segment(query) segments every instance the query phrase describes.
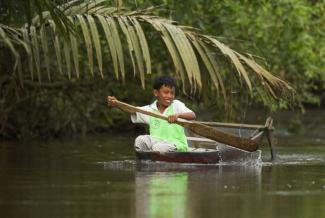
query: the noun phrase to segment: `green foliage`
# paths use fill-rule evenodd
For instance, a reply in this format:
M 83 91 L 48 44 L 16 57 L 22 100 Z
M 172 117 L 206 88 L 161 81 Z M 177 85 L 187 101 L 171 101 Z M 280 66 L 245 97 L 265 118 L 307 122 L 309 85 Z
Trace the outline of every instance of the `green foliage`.
M 60 71 L 62 74 L 62 56 L 64 60 L 64 70 L 69 80 L 73 77 L 72 67 L 78 79 L 80 75 L 79 65 L 79 56 L 84 56 L 85 52 L 79 53 L 79 47 L 86 48 L 87 52 L 90 73 L 94 77 L 94 54 L 96 58 L 96 67 L 104 80 L 104 74 L 102 48 L 109 46 L 114 67 L 115 75 L 118 79 L 120 70 L 123 82 L 125 77 L 125 61 L 124 50 L 128 51 L 134 74 L 139 76 L 143 89 L 145 85 L 144 78 L 152 72 L 151 68 L 152 62 L 147 39 L 143 30 L 146 25 L 147 32 L 158 33 L 165 45 L 162 49 L 167 49 L 175 70 L 174 76 L 181 81 L 184 94 L 188 88 L 191 94 L 200 93 L 202 89 L 211 89 L 217 93 L 221 93 L 225 101 L 227 101 L 227 89 L 225 89 L 224 81 L 233 74 L 238 75 L 235 81 L 246 87 L 248 92 L 253 92 L 252 79 L 255 86 L 263 86 L 263 90 L 274 98 L 280 97 L 288 101 L 292 101 L 289 95 L 295 92 L 288 84 L 271 74 L 249 56 L 240 53 L 228 47 L 213 36 L 204 34 L 189 26 L 176 25 L 175 21 L 152 15 L 154 8 L 150 8 L 138 11 L 118 10 L 120 8 L 108 7 L 103 0 L 79 0 L 70 2 L 64 5 L 57 6 L 61 11 L 60 18 L 54 18 L 58 15 L 52 13 L 53 8 L 44 3 L 48 11 L 40 12 L 33 20 L 28 19 L 28 25 L 15 29 L 5 25 L 0 26 L 0 40 L 14 55 L 15 63 L 13 67 L 13 74 L 18 76 L 22 87 L 25 83 L 26 75 L 31 75 L 31 81 L 36 77 L 41 84 L 45 76 L 49 80 L 63 80 L 51 72 L 50 59 L 54 58 L 50 51 L 54 49 Z M 68 37 L 60 31 L 63 20 L 68 20 L 73 26 L 74 32 L 70 32 Z M 203 83 L 201 78 L 208 72 L 211 82 Z M 29 72 L 22 69 L 25 60 L 28 60 Z M 165 58 L 158 54 L 157 62 L 163 62 Z M 85 47 L 81 38 L 76 36 L 76 32 L 80 33 L 84 39 Z M 36 1 L 37 9 L 42 8 L 38 0 L 32 0 Z M 127 45 L 120 43 L 122 38 L 126 39 Z M 106 42 L 102 39 L 103 31 L 105 32 Z M 25 52 L 17 49 L 17 47 L 23 48 Z M 226 72 L 224 68 L 231 69 Z M 47 75 L 44 74 L 46 68 Z M 43 57 L 45 61 L 41 61 Z
M 172 16 L 177 20 L 188 25 L 199 27 L 212 35 L 217 35 L 220 40 L 227 43 L 231 47 L 254 56 L 255 60 L 261 63 L 268 64 L 269 70 L 294 85 L 298 92 L 297 96 L 305 103 L 320 104 L 320 96 L 325 90 L 325 42 L 324 38 L 325 34 L 325 2 L 321 1 L 295 0 L 272 0 L 252 1 L 244 0 L 240 1 L 230 0 L 215 1 L 211 0 L 189 0 L 185 2 L 176 0 L 164 1 L 155 1 L 155 4 L 166 3 L 173 11 Z M 272 104 L 270 108 L 283 108 L 284 104 L 276 105 Z M 259 97 L 258 101 L 269 102 L 269 101 Z M 142 1 L 147 4 L 150 1 Z
M 59 32 L 62 27 L 56 27 L 58 20 L 47 22 L 45 18 L 39 18 L 40 24 L 32 28 L 21 32 L 15 28 L 34 21 L 13 11 L 26 12 L 26 6 L 7 3 L 0 16 L 0 27 L 1 46 L 0 57 L 0 136 L 7 137 L 61 136 L 82 132 L 106 131 L 113 127 L 125 127 L 129 121 L 128 116 L 116 110 L 107 109 L 104 98 L 108 95 L 115 95 L 120 99 L 136 105 L 149 104 L 152 99 L 150 84 L 156 74 L 165 74 L 176 75 L 180 82 L 179 96 L 192 100 L 194 109 L 207 108 L 214 111 L 218 120 L 235 119 L 237 114 L 244 114 L 249 107 L 263 107 L 272 112 L 281 109 L 288 109 L 288 96 L 274 100 L 271 93 L 280 94 L 269 86 L 279 87 L 282 83 L 265 82 L 268 74 L 259 75 L 249 64 L 252 60 L 289 82 L 297 89 L 297 96 L 305 103 L 318 104 L 325 89 L 325 42 L 324 38 L 325 22 L 325 3 L 302 0 L 264 0 L 260 1 L 210 0 L 189 0 L 185 1 L 169 0 L 130 0 L 123 1 L 124 5 L 138 11 L 126 11 L 110 7 L 100 9 L 101 13 L 93 14 L 96 8 L 91 8 L 92 12 L 75 7 L 64 12 L 72 17 L 62 20 L 72 26 L 79 34 Z M 196 30 L 180 25 L 170 26 L 167 19 L 145 19 L 141 16 L 141 9 L 165 3 L 165 8 L 151 12 L 154 14 L 166 16 L 182 24 L 200 28 L 206 35 L 198 35 Z M 187 96 L 194 93 L 195 89 L 190 90 L 184 95 L 182 85 L 195 81 L 199 87 L 202 83 L 204 87 L 197 95 Z M 42 5 L 40 0 L 29 0 L 50 11 L 53 16 L 64 17 L 47 1 L 47 5 Z M 126 19 L 113 17 L 118 12 L 132 15 Z M 30 16 L 41 15 L 40 10 L 34 10 Z M 151 63 L 153 75 L 145 74 L 144 68 L 151 71 Z M 198 73 L 196 60 L 204 73 Z M 140 89 L 139 84 L 146 84 L 147 90 Z M 113 2 L 100 1 L 106 6 Z M 105 20 L 98 15 L 107 13 Z M 78 16 L 78 12 L 90 14 Z M 117 33 L 111 26 L 117 25 Z M 183 43 L 186 37 L 190 44 Z M 126 43 L 119 45 L 119 40 Z M 188 45 L 192 46 L 193 54 Z M 98 79 L 101 75 L 105 80 Z M 55 1 L 61 3 L 67 1 Z M 122 83 L 115 78 L 121 79 Z M 143 52 L 139 53 L 141 47 Z
M 105 131 L 112 131 L 113 128 L 125 131 L 133 131 L 130 127 L 130 119 L 128 115 L 116 109 L 107 107 L 106 100 L 106 95 L 117 95 L 122 101 L 127 101 L 135 105 L 149 104 L 152 99 L 152 94 L 147 90 L 139 89 L 136 83 L 124 85 L 113 79 L 109 81 L 105 81 L 98 78 L 94 83 L 86 83 L 79 81 L 72 81 L 67 84 L 57 84 L 43 83 L 41 86 L 36 83 L 29 84 L 29 89 L 25 88 L 19 100 L 14 94 L 13 90 L 8 90 L 9 98 L 5 105 L 0 104 L 2 111 L 7 113 L 1 113 L 1 127 L 0 136 L 4 138 L 17 138 L 22 139 L 42 136 L 47 138 L 52 137 L 70 137 L 80 133 L 84 134 L 89 132 L 93 133 Z M 7 110 L 2 109 L 7 105 Z

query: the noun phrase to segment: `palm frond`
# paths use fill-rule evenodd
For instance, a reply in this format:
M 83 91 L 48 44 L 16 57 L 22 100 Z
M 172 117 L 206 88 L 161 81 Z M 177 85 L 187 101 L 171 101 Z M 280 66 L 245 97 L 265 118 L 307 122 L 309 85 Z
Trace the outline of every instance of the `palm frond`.
M 202 75 L 210 77 L 212 88 L 226 100 L 227 96 L 226 81 L 230 74 L 235 72 L 242 89 L 244 83 L 251 94 L 257 80 L 262 85 L 267 93 L 275 99 L 279 95 L 288 96 L 294 93 L 294 89 L 284 81 L 276 77 L 266 70 L 252 59 L 235 51 L 220 41 L 216 37 L 202 34 L 197 28 L 178 25 L 175 21 L 150 15 L 151 9 L 139 11 L 126 11 L 119 8 L 106 6 L 106 0 L 78 0 L 53 8 L 38 14 L 32 21 L 32 26 L 25 25 L 21 30 L 10 30 L 11 36 L 7 36 L 8 30 L 4 31 L 0 25 L 0 43 L 4 44 L 9 48 L 16 60 L 15 69 L 21 69 L 20 52 L 15 48 L 14 43 L 24 47 L 27 55 L 30 77 L 34 79 L 36 70 L 38 81 L 42 82 L 42 73 L 46 68 L 47 76 L 52 81 L 54 77 L 51 71 L 51 62 L 51 58 L 55 53 L 55 59 L 60 72 L 66 71 L 68 78 L 72 78 L 72 69 L 78 79 L 81 73 L 79 64 L 82 54 L 79 50 L 86 49 L 90 75 L 95 76 L 95 65 L 103 79 L 105 71 L 103 61 L 108 50 L 111 58 L 115 76 L 124 82 L 126 77 L 126 58 L 125 52 L 129 53 L 129 58 L 133 68 L 133 75 L 140 79 L 142 87 L 145 87 L 145 77 L 152 72 L 152 61 L 149 44 L 147 40 L 147 31 L 157 34 L 162 40 L 174 66 L 176 78 L 181 81 L 184 94 L 190 87 L 191 93 L 200 93 L 208 85 L 202 83 Z M 63 21 L 55 17 L 55 13 L 62 13 L 79 34 L 72 31 L 68 33 L 68 38 L 58 33 L 59 25 L 66 25 Z M 229 71 L 221 70 L 224 62 L 230 63 Z M 42 53 L 45 61 L 40 62 Z M 94 54 L 97 61 L 94 65 Z M 125 38 L 126 44 L 121 43 Z M 55 52 L 49 51 L 53 47 Z M 221 55 L 225 57 L 220 60 Z M 63 44 L 63 52 L 61 48 Z
M 54 21 L 53 20 L 49 20 L 49 23 L 52 30 L 52 33 L 55 52 L 58 65 L 59 71 L 61 74 L 61 75 L 63 74 L 62 63 L 61 47 L 57 31 L 56 30 L 56 25 Z
M 144 58 L 141 49 L 139 39 L 136 33 L 135 34 L 135 29 L 133 25 L 130 23 L 128 18 L 123 16 L 121 16 L 120 19 L 124 25 L 124 28 L 126 28 L 128 33 L 129 37 L 135 57 L 135 64 L 137 67 L 138 71 L 140 75 L 140 79 L 143 89 L 145 86 L 145 77 L 144 62 Z M 135 72 L 137 71 L 136 69 Z
M 65 59 L 66 67 L 66 71 L 69 79 L 71 79 L 71 55 L 70 42 L 66 40 L 65 40 L 63 44 L 63 50 Z
M 141 16 L 142 19 L 152 25 L 156 30 L 162 34 L 162 38 L 170 54 L 174 64 L 175 68 L 175 72 L 182 82 L 182 89 L 185 94 L 186 90 L 185 92 L 186 77 L 186 72 L 179 53 L 171 37 L 161 23 L 156 19 L 151 19 L 156 17 L 145 16 Z
M 17 70 L 18 72 L 21 84 L 23 84 L 22 81 L 22 67 L 20 55 L 18 51 L 16 49 L 11 40 L 7 35 L 5 30 L 0 26 L 0 41 L 2 41 L 10 50 L 14 56 L 15 60 L 15 63 L 13 67 L 13 70 L 14 74 Z
M 50 69 L 49 50 L 48 45 L 48 41 L 45 28 L 43 24 L 40 30 L 41 44 L 44 56 L 46 71 L 47 71 L 48 79 L 51 80 Z
M 124 83 L 125 79 L 125 64 L 123 50 L 121 40 L 119 36 L 119 33 L 117 28 L 116 23 L 112 17 L 107 16 L 106 19 L 107 22 L 111 30 L 112 36 L 112 42 L 115 46 L 118 59 L 119 66 L 120 72 L 121 70 L 122 80 Z
M 146 39 L 145 35 L 141 26 L 139 22 L 135 18 L 131 17 L 130 18 L 130 19 L 134 26 L 136 31 L 136 36 L 137 34 L 140 43 L 140 47 L 141 47 L 144 59 L 144 60 L 146 67 L 146 72 L 147 74 L 151 74 L 151 62 L 150 53 L 147 40 Z
M 125 35 L 129 49 L 129 52 L 133 68 L 134 75 L 136 75 L 136 69 L 135 60 L 133 52 L 134 52 L 133 43 L 132 43 L 130 34 L 128 30 L 128 29 L 125 24 L 120 17 L 117 17 L 117 20 L 122 30 Z M 144 85 L 143 83 L 142 86 Z
M 169 24 L 165 25 L 164 25 L 173 39 L 177 48 L 180 50 L 180 54 L 184 63 L 185 67 L 186 70 L 189 75 L 190 85 L 193 81 L 194 92 L 196 87 L 198 85 L 200 91 L 202 87 L 201 78 L 201 74 L 197 60 L 192 47 L 189 42 L 185 34 L 181 29 L 176 27 L 176 26 Z
M 113 39 L 113 37 L 111 29 L 106 19 L 101 15 L 97 15 L 97 17 L 99 20 L 101 24 L 105 34 L 107 43 L 108 43 L 110 49 L 110 53 L 112 58 L 115 75 L 118 80 L 119 77 L 118 62 L 118 58 L 116 48 L 114 43 L 112 39 Z
M 30 29 L 30 33 L 32 45 L 33 55 L 34 61 L 36 66 L 36 70 L 39 82 L 41 82 L 41 68 L 40 57 L 40 53 L 38 35 L 34 26 L 31 26 Z
M 276 98 L 277 98 L 273 90 L 273 89 L 277 89 L 280 92 L 284 94 L 289 93 L 294 94 L 294 90 L 289 84 L 282 80 L 276 77 L 262 67 L 253 60 L 246 57 L 236 52 L 236 53 L 240 59 L 244 61 L 256 74 L 258 74 L 262 81 L 262 85 L 266 86 L 268 91 Z M 287 91 L 289 90 L 290 92 Z
M 212 55 L 210 50 L 206 47 L 207 46 L 200 41 L 201 40 L 196 40 L 194 36 L 189 33 L 187 34 L 194 46 L 198 52 L 209 74 L 213 84 L 218 94 L 221 91 L 224 98 L 226 101 L 226 94 L 223 81 L 220 74 L 217 63 L 216 62 Z
M 84 1 L 86 2 L 80 1 L 81 2 L 80 4 L 72 5 L 67 5 L 66 7 L 62 8 L 66 16 L 71 16 L 79 14 L 90 14 L 94 13 L 101 8 L 105 7 L 103 4 L 107 1 L 105 0 L 93 0 L 89 1 Z M 107 9 L 107 6 L 106 7 Z
M 27 11 L 29 11 L 30 12 L 32 7 L 36 7 L 37 9 L 37 15 L 33 18 L 32 19 L 28 17 L 28 21 L 25 26 L 29 29 L 32 25 L 35 26 L 40 26 L 46 23 L 50 20 L 52 20 L 55 22 L 60 33 L 67 39 L 67 32 L 74 32 L 75 34 L 75 30 L 73 25 L 70 20 L 66 17 L 62 9 L 59 5 L 58 7 L 53 1 L 49 0 L 28 0 L 26 5 L 27 7 Z M 70 4 L 65 4 L 68 5 Z
M 94 14 L 99 15 L 112 15 L 116 13 L 117 12 L 118 12 L 117 8 L 112 8 L 102 7 L 104 8 L 97 9 L 94 13 Z
M 75 68 L 76 77 L 79 78 L 80 74 L 79 67 L 79 62 L 78 58 L 79 54 L 78 45 L 77 37 L 75 36 L 74 35 L 74 34 L 70 32 L 69 34 L 70 38 L 71 46 L 72 50 L 73 60 Z M 70 16 L 69 18 L 73 24 L 73 22 L 74 22 Z
M 94 19 L 91 14 L 87 16 L 89 26 L 90 26 L 91 33 L 93 41 L 94 46 L 95 48 L 97 59 L 99 70 L 102 78 L 104 78 L 103 70 L 102 57 L 100 41 L 98 32 L 95 20 Z
M 29 48 L 27 53 L 28 59 L 28 65 L 31 78 L 32 82 L 34 79 L 34 71 L 33 56 L 31 47 L 31 43 L 27 28 L 22 28 L 23 39 L 25 43 L 26 43 Z
M 90 32 L 88 28 L 88 26 L 83 16 L 84 15 L 77 15 L 77 17 L 79 20 L 81 27 L 83 35 L 85 41 L 88 58 L 88 61 L 91 74 L 94 75 L 93 55 L 93 46 L 91 40 Z
M 252 86 L 247 72 L 236 55 L 233 50 L 226 46 L 225 45 L 214 38 L 209 36 L 204 36 L 213 43 L 216 47 L 220 49 L 220 50 L 224 55 L 229 57 L 231 59 L 231 63 L 235 66 L 236 70 L 238 73 L 240 78 L 243 77 L 250 91 L 252 90 Z

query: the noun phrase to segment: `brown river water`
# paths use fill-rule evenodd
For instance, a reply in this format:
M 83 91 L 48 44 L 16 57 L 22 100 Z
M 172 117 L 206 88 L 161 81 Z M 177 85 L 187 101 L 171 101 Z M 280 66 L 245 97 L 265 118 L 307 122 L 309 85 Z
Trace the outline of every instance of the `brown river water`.
M 256 217 L 297 218 L 320 218 L 325 217 L 325 131 L 324 122 L 308 122 L 309 130 L 298 134 L 292 134 L 280 127 L 275 133 L 278 158 L 271 163 L 268 147 L 262 147 L 261 160 L 243 163 L 225 163 L 213 165 L 166 164 L 160 163 L 136 162 L 133 147 L 133 141 L 136 135 L 129 134 L 90 136 L 78 139 L 24 142 L 0 142 L 0 218 L 48 218 L 52 217 L 63 218 L 80 217 L 91 218 L 114 217 L 135 217 L 139 218 L 158 217 L 192 218 L 197 217 L 235 217 L 252 218 Z

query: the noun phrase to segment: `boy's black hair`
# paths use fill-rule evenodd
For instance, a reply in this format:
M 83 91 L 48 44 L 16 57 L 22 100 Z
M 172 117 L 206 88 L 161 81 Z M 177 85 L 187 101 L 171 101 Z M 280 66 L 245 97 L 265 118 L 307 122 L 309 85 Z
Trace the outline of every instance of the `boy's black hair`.
M 169 76 L 161 76 L 157 78 L 154 83 L 153 88 L 156 90 L 158 90 L 164 85 L 171 88 L 176 87 L 176 83 L 175 79 Z

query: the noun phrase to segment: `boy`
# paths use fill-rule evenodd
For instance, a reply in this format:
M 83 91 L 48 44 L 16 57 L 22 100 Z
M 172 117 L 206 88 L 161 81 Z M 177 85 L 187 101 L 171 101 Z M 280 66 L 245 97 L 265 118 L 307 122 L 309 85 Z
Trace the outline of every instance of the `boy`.
M 131 113 L 131 119 L 133 123 L 144 123 L 149 125 L 150 129 L 150 135 L 142 135 L 137 137 L 135 141 L 135 149 L 138 151 L 157 151 L 163 153 L 163 152 L 180 151 L 187 151 L 188 147 L 186 137 L 184 132 L 184 128 L 174 123 L 178 118 L 189 120 L 192 120 L 196 118 L 195 113 L 186 107 L 185 104 L 178 100 L 175 100 L 175 91 L 176 83 L 174 79 L 168 76 L 160 76 L 154 83 L 154 89 L 153 94 L 156 99 L 151 105 L 144 106 L 139 108 L 149 111 L 162 114 L 168 117 L 168 123 L 167 121 L 139 113 Z M 117 99 L 113 96 L 108 96 L 107 101 L 110 106 L 116 106 L 115 102 Z M 129 111 L 124 111 L 129 113 Z

